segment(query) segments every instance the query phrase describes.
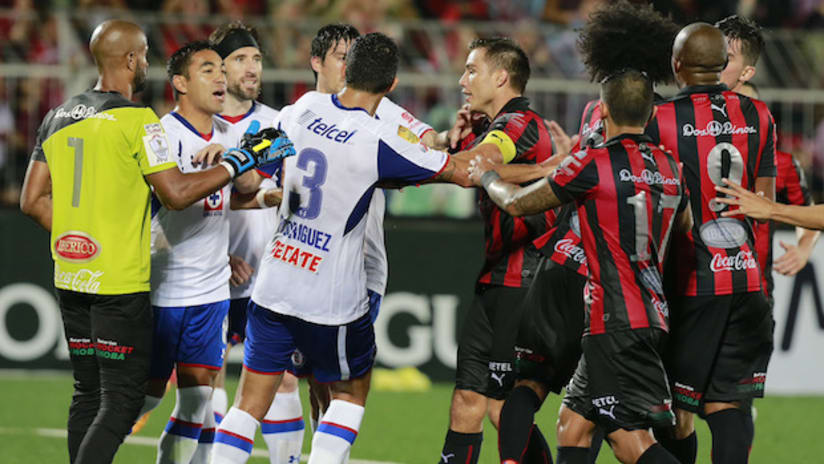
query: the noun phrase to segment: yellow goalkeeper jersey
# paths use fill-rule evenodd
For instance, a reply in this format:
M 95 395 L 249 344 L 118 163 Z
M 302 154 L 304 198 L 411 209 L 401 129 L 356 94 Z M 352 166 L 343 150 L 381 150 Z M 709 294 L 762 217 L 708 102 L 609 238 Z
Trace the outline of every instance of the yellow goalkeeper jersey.
M 150 291 L 150 187 L 143 176 L 176 167 L 164 130 L 152 109 L 131 102 L 118 93 L 89 90 L 72 98 L 49 112 L 40 126 L 31 159 L 47 162 L 51 178 L 53 207 L 51 239 L 51 251 L 55 264 L 55 287 L 62 289 L 95 294 L 122 294 Z

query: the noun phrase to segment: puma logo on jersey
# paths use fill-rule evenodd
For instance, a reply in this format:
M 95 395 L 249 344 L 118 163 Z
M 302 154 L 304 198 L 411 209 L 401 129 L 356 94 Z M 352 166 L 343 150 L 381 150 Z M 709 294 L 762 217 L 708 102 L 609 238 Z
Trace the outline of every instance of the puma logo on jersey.
M 617 421 L 616 416 L 615 418 L 614 411 L 615 405 L 612 405 L 608 410 L 603 408 L 599 408 L 598 410 L 599 414 L 601 414 L 610 417 L 613 421 Z
M 723 114 L 725 116 L 723 117 L 728 117 L 726 111 L 726 103 L 724 103 L 720 106 L 716 105 L 715 103 L 711 103 L 711 108 L 713 111 L 717 111 Z
M 506 374 L 504 373 L 498 374 L 494 373 L 490 373 L 491 377 L 498 383 L 500 387 L 503 387 L 503 380 Z
M 445 456 L 442 452 L 441 455 L 442 463 L 447 464 L 448 464 L 449 460 L 450 459 L 454 457 L 455 455 L 454 453 L 450 453 L 446 455 Z

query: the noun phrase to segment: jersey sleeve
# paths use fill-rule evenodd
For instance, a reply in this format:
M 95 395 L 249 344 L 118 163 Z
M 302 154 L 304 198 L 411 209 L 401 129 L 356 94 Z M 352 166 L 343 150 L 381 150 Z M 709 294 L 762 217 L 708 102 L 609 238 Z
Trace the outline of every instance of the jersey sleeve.
M 766 110 L 767 112 L 768 130 L 765 143 L 761 154 L 760 161 L 757 171 L 757 177 L 776 177 L 776 166 L 775 162 L 776 154 L 776 131 L 774 119 L 770 113 Z
M 579 151 L 568 157 L 548 179 L 549 184 L 558 198 L 565 203 L 578 199 L 584 198 L 597 187 L 599 180 L 597 167 L 595 164 L 593 156 L 587 151 Z
M 169 141 L 166 133 L 157 116 L 152 109 L 146 107 L 143 112 L 143 116 L 138 122 L 140 126 L 137 131 L 137 136 L 135 141 L 134 150 L 142 173 L 146 175 L 172 168 L 177 166 L 172 154 Z
M 430 149 L 422 144 L 412 144 L 396 134 L 389 133 L 381 136 L 378 142 L 377 167 L 379 179 L 410 182 L 419 182 L 433 177 L 442 171 L 447 165 L 449 156 L 444 152 Z
M 780 197 L 786 200 L 788 204 L 797 205 L 808 205 L 812 204 L 812 200 L 806 180 L 804 172 L 797 160 L 790 153 L 779 153 L 780 159 L 785 161 L 779 163 L 779 168 L 778 175 L 783 177 L 783 182 L 784 192 L 776 192 L 776 198 Z
M 35 144 L 30 157 L 30 161 L 38 161 L 47 162 L 46 156 L 44 151 L 42 147 L 44 129 L 51 118 L 51 110 L 41 123 L 40 127 L 38 129 L 36 137 Z
M 427 132 L 433 130 L 431 126 L 419 120 L 413 115 L 402 107 L 385 97 L 381 101 L 377 111 L 380 119 L 406 128 L 419 139 Z
M 527 121 L 525 116 L 519 113 L 510 113 L 496 118 L 489 127 L 484 138 L 478 145 L 489 143 L 495 144 L 501 151 L 504 163 L 508 163 L 514 160 L 522 159 L 538 142 L 540 138 L 538 123 L 535 119 Z

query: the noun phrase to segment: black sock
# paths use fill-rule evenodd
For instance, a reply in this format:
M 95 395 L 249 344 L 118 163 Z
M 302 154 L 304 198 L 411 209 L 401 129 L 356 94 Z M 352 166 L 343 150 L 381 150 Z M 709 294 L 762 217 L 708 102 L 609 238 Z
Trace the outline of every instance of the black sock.
M 654 434 L 657 441 L 674 456 L 678 459 L 681 464 L 695 464 L 697 457 L 697 436 L 694 430 L 689 436 L 682 439 L 678 439 L 674 438 L 671 429 L 654 429 Z
M 550 448 L 539 428 L 538 428 L 537 424 L 533 426 L 526 451 L 522 463 L 525 464 L 552 464 L 553 462 Z
M 747 463 L 754 432 L 754 428 L 751 415 L 738 408 L 730 408 L 708 415 L 705 420 L 709 425 L 712 437 L 712 463 L 717 464 L 726 464 Z
M 587 461 L 589 453 L 589 448 L 577 447 L 559 447 L 558 446 L 557 464 L 587 464 Z
M 536 393 L 530 388 L 526 386 L 520 386 L 512 390 L 502 407 L 499 427 L 499 453 L 501 461 L 510 460 L 521 462 L 525 455 L 532 431 L 535 413 L 542 403 Z
M 593 431 L 592 439 L 591 444 L 589 450 L 587 464 L 595 464 L 601 448 L 603 443 L 604 435 L 603 431 L 600 427 L 596 427 Z
M 447 434 L 439 462 L 439 464 L 453 464 L 460 463 L 477 464 L 479 458 L 483 435 L 481 432 L 477 433 L 462 433 L 449 430 Z
M 636 464 L 678 464 L 678 460 L 671 454 L 659 443 L 655 443 L 644 452 L 637 461 Z

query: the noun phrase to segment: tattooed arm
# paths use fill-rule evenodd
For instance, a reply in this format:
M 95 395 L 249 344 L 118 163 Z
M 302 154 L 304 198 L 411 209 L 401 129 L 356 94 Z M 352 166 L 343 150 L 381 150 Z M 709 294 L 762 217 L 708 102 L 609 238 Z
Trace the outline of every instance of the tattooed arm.
M 539 213 L 558 206 L 562 204 L 545 178 L 526 187 L 521 187 L 517 185 L 505 182 L 493 171 L 487 171 L 482 177 L 482 184 L 492 200 L 501 208 L 514 217 Z

